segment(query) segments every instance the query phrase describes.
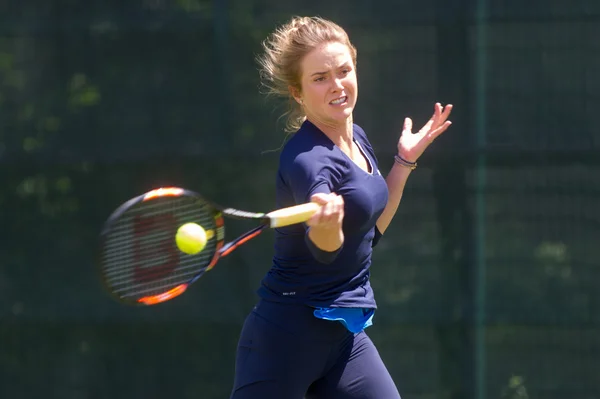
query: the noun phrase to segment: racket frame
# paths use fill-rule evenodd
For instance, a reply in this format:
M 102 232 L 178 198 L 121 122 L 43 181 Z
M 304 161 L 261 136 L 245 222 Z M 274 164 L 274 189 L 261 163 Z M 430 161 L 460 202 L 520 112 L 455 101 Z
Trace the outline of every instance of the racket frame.
M 136 299 L 128 299 L 117 294 L 111 289 L 106 276 L 101 267 L 99 267 L 103 285 L 113 298 L 120 302 L 132 305 L 155 305 L 172 299 L 184 293 L 188 287 L 200 278 L 206 272 L 212 270 L 220 258 L 226 256 L 241 245 L 258 236 L 267 228 L 275 228 L 305 222 L 320 209 L 320 205 L 313 203 L 308 203 L 281 209 L 266 213 L 257 213 L 244 211 L 232 208 L 223 207 L 207 200 L 198 193 L 194 191 L 178 187 L 169 186 L 154 189 L 130 199 L 117 208 L 109 217 L 104 224 L 100 236 L 100 247 L 98 264 L 103 265 L 102 258 L 107 236 L 114 226 L 127 211 L 139 203 L 165 197 L 187 197 L 196 199 L 214 210 L 213 214 L 217 230 L 215 234 L 215 251 L 210 262 L 197 273 L 186 283 L 180 284 L 162 293 L 143 297 Z M 255 227 L 231 241 L 226 243 L 225 238 L 224 215 L 235 219 L 254 220 L 260 223 Z

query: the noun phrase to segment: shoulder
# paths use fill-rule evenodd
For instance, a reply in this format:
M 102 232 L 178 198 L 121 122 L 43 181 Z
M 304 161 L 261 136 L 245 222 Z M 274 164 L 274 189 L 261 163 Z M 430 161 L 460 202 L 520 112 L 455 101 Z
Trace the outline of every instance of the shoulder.
M 376 168 L 378 168 L 378 160 L 375 151 L 366 134 L 364 130 L 358 125 L 354 124 L 353 131 L 356 142 L 357 141 L 373 160 Z
M 354 137 L 362 144 L 368 145 L 370 148 L 371 146 L 366 133 L 363 128 L 356 124 L 355 125 L 354 123 L 353 128 Z
M 312 175 L 319 172 L 325 166 L 343 166 L 345 161 L 335 149 L 335 145 L 313 125 L 305 123 L 292 137 L 284 146 L 280 155 L 279 162 L 280 171 L 285 174 L 291 171 L 298 171 L 298 169 L 305 171 L 307 175 Z
M 327 137 L 311 124 L 305 123 L 292 137 L 284 146 L 279 157 L 279 173 L 285 178 L 287 177 L 293 180 L 300 178 L 310 179 L 320 176 L 328 176 L 333 179 L 338 180 L 344 175 L 349 167 L 348 161 L 332 142 Z
M 359 125 L 354 124 L 353 131 L 355 139 L 360 143 L 363 148 L 367 151 L 374 157 L 375 157 L 375 153 L 373 147 L 368 138 L 366 133 L 365 132 Z
M 362 138 L 366 138 L 366 133 L 362 127 L 355 123 L 354 122 L 353 127 L 354 134 Z

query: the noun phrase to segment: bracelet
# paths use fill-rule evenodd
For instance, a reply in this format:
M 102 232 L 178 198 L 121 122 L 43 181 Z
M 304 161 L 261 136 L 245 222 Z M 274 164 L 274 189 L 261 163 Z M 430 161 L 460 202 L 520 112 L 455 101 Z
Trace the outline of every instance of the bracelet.
M 399 155 L 395 155 L 394 157 L 395 163 L 396 163 L 404 167 L 407 167 L 411 169 L 411 170 L 415 170 L 417 167 L 417 162 L 411 162 L 406 160 L 400 156 Z

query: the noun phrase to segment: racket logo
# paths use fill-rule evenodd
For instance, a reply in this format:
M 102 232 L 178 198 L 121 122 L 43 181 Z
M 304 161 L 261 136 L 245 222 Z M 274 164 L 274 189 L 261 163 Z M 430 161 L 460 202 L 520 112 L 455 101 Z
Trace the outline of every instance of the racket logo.
M 134 262 L 133 277 L 136 282 L 148 282 L 158 280 L 165 277 L 173 272 L 179 261 L 179 256 L 173 238 L 177 223 L 173 215 L 167 213 L 156 215 L 136 215 L 134 218 L 134 235 L 133 250 Z
M 224 240 L 225 234 L 225 230 L 223 226 L 219 226 L 221 227 L 217 227 L 216 239 L 219 241 L 220 241 Z

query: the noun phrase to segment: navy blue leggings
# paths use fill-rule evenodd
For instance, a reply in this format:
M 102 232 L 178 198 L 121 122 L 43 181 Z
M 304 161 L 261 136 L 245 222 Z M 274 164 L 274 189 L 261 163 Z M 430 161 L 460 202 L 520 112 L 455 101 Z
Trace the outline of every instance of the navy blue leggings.
M 260 301 L 246 319 L 239 340 L 236 359 L 234 386 L 230 399 L 400 399 L 399 393 L 376 348 L 364 331 L 357 334 L 350 333 L 340 322 L 322 320 L 314 317 L 312 308 L 302 305 L 291 305 Z

